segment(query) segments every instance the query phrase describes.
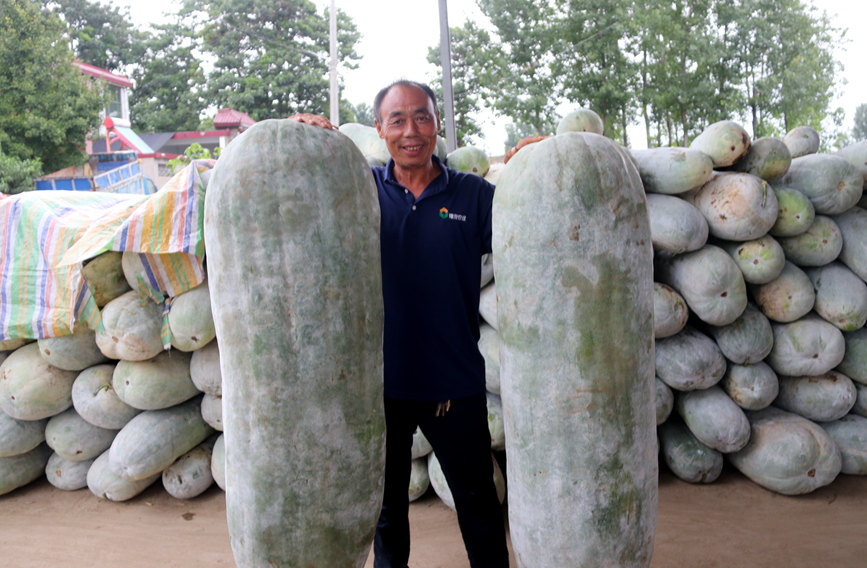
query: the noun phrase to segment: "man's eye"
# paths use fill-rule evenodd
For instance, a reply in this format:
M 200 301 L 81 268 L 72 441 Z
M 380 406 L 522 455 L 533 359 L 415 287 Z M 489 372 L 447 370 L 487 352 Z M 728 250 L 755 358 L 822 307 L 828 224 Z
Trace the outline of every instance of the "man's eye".
M 403 120 L 401 119 L 397 119 L 390 122 L 390 126 L 398 126 L 402 124 L 403 122 Z
M 423 116 L 420 116 L 416 118 L 417 122 L 427 122 L 431 120 L 431 117 L 427 115 Z

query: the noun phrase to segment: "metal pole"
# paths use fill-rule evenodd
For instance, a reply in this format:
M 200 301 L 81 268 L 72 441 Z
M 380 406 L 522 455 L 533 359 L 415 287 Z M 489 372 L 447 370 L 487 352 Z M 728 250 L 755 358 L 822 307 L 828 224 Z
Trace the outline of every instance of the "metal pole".
M 450 37 L 447 12 L 447 0 L 439 0 L 440 23 L 441 63 L 443 72 L 442 81 L 444 112 L 445 133 L 447 152 L 451 152 L 456 149 L 457 145 L 456 134 L 456 129 L 454 117 L 454 99 L 452 83 L 450 52 Z
M 330 9 L 330 108 L 330 120 L 332 124 L 339 125 L 339 96 L 337 72 L 337 20 L 335 4 L 335 0 L 331 0 Z

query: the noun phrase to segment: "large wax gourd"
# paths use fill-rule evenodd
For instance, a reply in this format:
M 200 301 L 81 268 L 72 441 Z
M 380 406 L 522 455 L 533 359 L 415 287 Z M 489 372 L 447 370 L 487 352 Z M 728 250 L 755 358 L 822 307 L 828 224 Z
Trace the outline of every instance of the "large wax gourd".
M 205 234 L 213 309 L 223 380 L 227 513 L 231 544 L 238 567 L 362 566 L 368 554 L 380 508 L 384 461 L 384 417 L 382 405 L 382 336 L 383 316 L 379 246 L 379 210 L 375 185 L 365 159 L 347 136 L 290 120 L 268 120 L 256 124 L 229 145 L 216 166 L 205 199 Z
M 518 566 L 537 568 L 556 567 L 634 567 L 650 565 L 657 507 L 657 451 L 654 396 L 652 256 L 648 216 L 639 174 L 620 148 L 602 136 L 586 133 L 567 133 L 526 147 L 505 166 L 494 199 L 493 255 L 498 295 L 498 328 L 500 332 L 501 389 L 505 420 L 510 533 Z

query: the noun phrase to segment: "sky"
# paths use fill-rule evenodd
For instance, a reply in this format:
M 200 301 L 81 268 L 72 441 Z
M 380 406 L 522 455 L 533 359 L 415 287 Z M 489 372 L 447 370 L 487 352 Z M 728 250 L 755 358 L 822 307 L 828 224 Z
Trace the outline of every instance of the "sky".
M 377 91 L 394 80 L 404 78 L 430 82 L 438 70 L 426 60 L 428 48 L 439 44 L 440 30 L 439 0 L 334 0 L 337 8 L 347 13 L 353 20 L 362 36 L 356 52 L 362 55 L 358 69 L 343 72 L 344 98 L 354 104 L 364 102 L 371 104 Z M 851 130 L 856 106 L 867 102 L 867 74 L 863 60 L 867 52 L 867 36 L 860 29 L 867 20 L 867 3 L 863 0 L 806 0 L 829 15 L 833 26 L 848 29 L 847 42 L 838 43 L 836 57 L 844 66 L 842 81 L 836 88 L 837 96 L 831 108 L 842 107 L 845 113 L 844 130 Z M 141 26 L 158 20 L 178 4 L 172 0 L 102 0 L 118 7 L 128 6 L 135 24 Z M 481 118 L 485 141 L 478 144 L 491 154 L 502 154 L 507 118 L 495 118 L 490 114 Z M 484 18 L 473 0 L 448 0 L 448 22 L 451 27 L 461 26 L 469 17 L 481 22 Z M 644 145 L 643 127 L 635 126 L 630 132 L 632 147 Z M 331 0 L 314 0 L 319 7 L 329 7 Z

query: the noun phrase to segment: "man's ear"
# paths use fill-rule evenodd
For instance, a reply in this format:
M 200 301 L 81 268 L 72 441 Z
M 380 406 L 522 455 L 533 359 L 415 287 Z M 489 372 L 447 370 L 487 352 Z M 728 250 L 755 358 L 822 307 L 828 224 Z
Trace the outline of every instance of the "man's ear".
M 379 121 L 375 119 L 375 126 L 378 134 L 381 139 L 384 138 L 382 127 Z

